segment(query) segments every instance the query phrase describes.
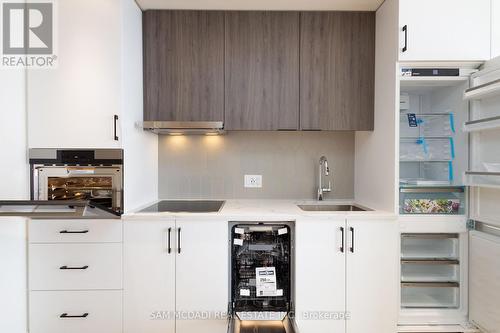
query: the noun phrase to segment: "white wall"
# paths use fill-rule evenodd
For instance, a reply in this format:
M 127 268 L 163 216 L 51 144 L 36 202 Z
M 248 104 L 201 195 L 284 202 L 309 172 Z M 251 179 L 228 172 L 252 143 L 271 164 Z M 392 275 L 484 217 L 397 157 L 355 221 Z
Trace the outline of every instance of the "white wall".
M 492 58 L 500 56 L 500 0 L 492 0 L 492 6 L 491 10 L 492 14 L 491 20 L 492 26 L 492 31 L 491 40 L 492 44 L 491 55 Z
M 121 122 L 124 152 L 124 206 L 126 211 L 130 211 L 137 207 L 141 206 L 158 198 L 158 136 L 136 127 L 136 122 L 143 120 L 143 98 L 142 47 L 142 12 L 133 0 L 120 0 L 122 13 L 122 47 L 121 51 L 122 57 L 121 102 L 122 118 Z
M 0 71 L 0 162 L 0 200 L 29 199 L 29 170 L 27 154 L 27 143 L 26 116 L 25 97 L 26 93 L 25 86 L 25 69 L 5 69 Z
M 318 161 L 322 155 L 327 156 L 333 192 L 325 193 L 325 199 L 354 199 L 354 133 L 350 131 L 329 132 L 325 131 L 291 131 L 231 131 L 222 136 L 163 136 L 159 138 L 159 196 L 163 199 L 205 199 L 216 198 L 239 199 L 312 199 L 317 197 L 318 177 Z M 244 188 L 244 174 L 251 175 L 262 175 L 262 188 Z
M 396 113 L 396 104 L 398 92 L 396 77 L 396 68 L 398 53 L 398 5 L 396 0 L 386 0 L 376 13 L 375 92 L 375 123 L 373 132 L 356 132 L 355 141 L 355 201 L 372 208 L 397 212 L 397 175 L 398 171 L 397 152 L 397 146 L 398 142 L 396 129 L 399 124 Z

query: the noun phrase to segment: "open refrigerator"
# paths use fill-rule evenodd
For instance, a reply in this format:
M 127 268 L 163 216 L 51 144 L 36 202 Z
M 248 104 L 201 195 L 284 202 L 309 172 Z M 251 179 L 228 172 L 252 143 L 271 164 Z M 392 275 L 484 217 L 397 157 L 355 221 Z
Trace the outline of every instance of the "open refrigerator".
M 465 64 L 401 66 L 399 74 L 400 89 L 399 124 L 399 208 L 401 227 L 401 272 L 399 332 L 477 332 L 500 333 L 500 57 L 477 67 Z

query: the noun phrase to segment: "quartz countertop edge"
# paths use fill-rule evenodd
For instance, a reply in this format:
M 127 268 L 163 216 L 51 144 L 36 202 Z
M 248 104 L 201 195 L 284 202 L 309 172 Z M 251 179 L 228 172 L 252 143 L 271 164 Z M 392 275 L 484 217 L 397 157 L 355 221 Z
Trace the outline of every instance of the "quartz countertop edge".
M 303 211 L 296 205 L 311 204 L 323 204 L 343 205 L 354 204 L 362 206 L 352 200 L 326 200 L 322 201 L 306 200 L 288 200 L 266 199 L 212 199 L 215 200 L 224 200 L 225 202 L 219 212 L 200 213 L 178 212 L 141 212 L 141 210 L 162 200 L 171 200 L 169 199 L 163 199 L 151 202 L 123 215 L 122 218 L 127 219 L 143 219 L 166 218 L 203 217 L 224 218 L 229 220 L 239 218 L 245 218 L 258 221 L 263 220 L 296 220 L 302 218 L 312 218 L 310 217 L 322 218 L 348 216 L 351 218 L 373 219 L 382 219 L 380 218 L 394 219 L 398 218 L 396 214 L 388 211 L 378 210 L 356 211 Z M 173 200 L 184 200 L 182 199 L 170 199 Z M 199 199 L 202 200 L 210 200 L 208 199 Z

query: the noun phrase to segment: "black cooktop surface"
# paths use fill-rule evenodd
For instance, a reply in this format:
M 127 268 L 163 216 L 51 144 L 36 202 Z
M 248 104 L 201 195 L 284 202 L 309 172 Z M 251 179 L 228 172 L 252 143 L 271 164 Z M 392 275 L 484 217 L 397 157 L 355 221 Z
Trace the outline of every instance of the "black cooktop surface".
M 141 212 L 180 212 L 197 213 L 201 213 L 218 212 L 221 208 L 225 201 L 206 200 L 162 200 L 140 211 Z

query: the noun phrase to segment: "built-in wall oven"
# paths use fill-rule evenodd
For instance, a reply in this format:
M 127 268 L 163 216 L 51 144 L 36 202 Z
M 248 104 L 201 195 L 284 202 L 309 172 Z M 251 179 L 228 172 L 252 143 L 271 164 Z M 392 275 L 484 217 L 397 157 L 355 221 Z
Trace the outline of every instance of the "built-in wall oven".
M 117 213 L 123 212 L 123 150 L 119 149 L 30 149 L 29 155 L 31 170 L 31 200 L 88 200 L 94 203 L 112 210 Z

